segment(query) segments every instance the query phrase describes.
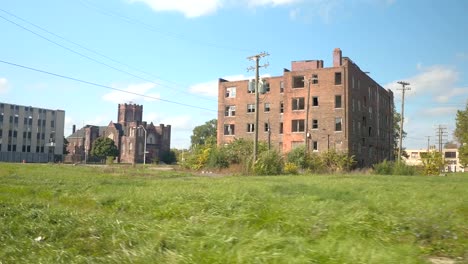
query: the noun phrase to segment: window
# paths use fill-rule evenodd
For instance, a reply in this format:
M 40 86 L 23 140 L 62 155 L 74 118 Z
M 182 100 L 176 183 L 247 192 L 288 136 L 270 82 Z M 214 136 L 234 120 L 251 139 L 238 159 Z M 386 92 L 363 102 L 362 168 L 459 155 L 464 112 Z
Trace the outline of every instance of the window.
M 304 86 L 304 76 L 294 76 L 292 80 L 292 84 L 293 84 L 292 88 L 303 88 Z
M 265 103 L 264 106 L 264 111 L 266 112 L 270 112 L 270 103 Z
M 255 111 L 255 105 L 253 104 L 247 104 L 247 113 L 254 113 Z
M 367 99 L 365 95 L 363 98 L 363 105 L 364 107 L 367 106 Z
M 284 81 L 280 81 L 280 93 L 284 93 Z
M 280 122 L 279 134 L 283 134 L 283 122 Z
M 316 74 L 312 74 L 312 84 L 318 84 L 318 75 Z
M 270 83 L 268 83 L 265 79 L 262 83 L 262 84 L 261 88 L 262 87 L 261 91 L 262 93 L 266 93 L 270 92 Z
M 356 88 L 355 87 L 355 79 L 353 75 L 352 77 L 352 89 Z
M 55 126 L 55 122 L 53 119 L 51 122 L 51 127 L 54 128 Z
M 13 131 L 13 138 L 17 138 L 18 131 L 14 130 L 16 131 Z
M 342 119 L 341 117 L 337 117 L 336 119 L 335 117 L 335 131 L 342 131 Z
M 304 98 L 302 97 L 298 98 L 293 98 L 292 101 L 292 110 L 304 110 L 305 105 L 304 100 Z
M 342 83 L 342 73 L 340 72 L 335 72 L 335 85 L 341 85 Z
M 256 87 L 256 85 L 255 80 L 249 80 L 248 85 L 248 91 L 246 92 L 250 93 L 248 94 L 255 93 Z
M 352 110 L 354 113 L 355 109 L 355 101 L 353 97 L 352 102 Z
M 226 106 L 225 109 L 225 116 L 235 116 L 236 106 Z
M 313 119 L 312 122 L 312 129 L 318 129 L 318 120 L 317 119 Z
M 445 158 L 456 158 L 456 152 L 445 152 Z
M 226 88 L 226 90 L 225 97 L 230 98 L 235 98 L 236 96 L 236 87 L 230 87 Z
M 280 105 L 280 113 L 284 113 L 284 104 L 281 100 Z
M 269 123 L 264 123 L 264 132 L 269 132 L 270 131 L 270 127 Z
M 247 132 L 254 132 L 255 130 L 255 125 L 252 123 L 248 123 L 247 126 Z
M 340 95 L 336 95 L 335 98 L 335 108 L 341 108 L 342 106 L 342 96 Z
M 318 151 L 318 141 L 313 141 L 312 144 L 313 151 Z
M 228 124 L 224 125 L 224 135 L 229 136 L 230 136 L 234 135 L 234 125 L 232 124 Z
M 303 132 L 305 131 L 304 120 L 302 119 L 300 120 L 292 120 L 292 132 Z
M 319 104 L 318 98 L 319 97 L 315 96 L 313 97 L 312 98 L 312 106 L 318 106 Z

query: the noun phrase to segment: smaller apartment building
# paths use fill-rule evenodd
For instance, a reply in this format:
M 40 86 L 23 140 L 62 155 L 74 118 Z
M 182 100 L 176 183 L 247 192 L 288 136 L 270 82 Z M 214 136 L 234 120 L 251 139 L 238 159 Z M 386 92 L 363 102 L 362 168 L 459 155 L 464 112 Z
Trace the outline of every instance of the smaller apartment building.
M 385 159 L 389 160 L 393 159 L 393 93 L 383 88 L 358 67 L 351 59 L 342 56 L 341 49 L 334 49 L 333 54 L 333 66 L 325 68 L 322 60 L 293 61 L 290 70 L 285 68 L 282 76 L 263 78 L 265 93 L 260 95 L 259 109 L 255 109 L 255 92 L 248 88 L 251 80 L 231 81 L 220 79 L 218 87 L 218 144 L 226 144 L 238 138 L 254 139 L 255 129 L 258 129 L 259 140 L 267 142 L 279 150 L 285 153 L 300 145 L 307 145 L 310 151 L 320 152 L 332 149 L 346 151 L 355 156 L 360 166 L 367 166 Z M 259 111 L 259 127 L 255 128 L 255 111 Z
M 47 162 L 61 160 L 63 153 L 65 111 L 61 110 L 54 110 L 28 106 L 24 106 L 4 103 L 0 103 L 0 161 L 11 162 Z

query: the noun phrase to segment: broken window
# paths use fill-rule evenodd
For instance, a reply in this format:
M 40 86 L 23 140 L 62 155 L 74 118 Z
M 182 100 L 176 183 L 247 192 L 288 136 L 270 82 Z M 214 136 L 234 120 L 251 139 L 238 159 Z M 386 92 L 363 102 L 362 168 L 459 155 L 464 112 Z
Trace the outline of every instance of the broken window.
M 279 134 L 283 134 L 283 122 L 280 122 Z
M 235 116 L 236 106 L 226 106 L 225 109 L 225 116 Z
M 318 141 L 313 141 L 312 144 L 313 151 L 318 151 Z
M 299 97 L 301 98 L 293 98 L 292 101 L 292 110 L 304 110 L 305 106 L 304 99 L 304 97 Z
M 342 131 L 342 118 L 340 117 L 336 117 L 335 120 L 335 131 Z
M 342 96 L 340 95 L 336 95 L 335 98 L 335 108 L 341 108 L 342 106 Z
M 292 132 L 303 132 L 305 131 L 304 120 L 302 119 L 298 120 L 292 120 Z
M 312 122 L 312 129 L 318 129 L 318 120 L 317 119 L 313 119 Z
M 247 104 L 247 113 L 254 113 L 255 111 L 255 105 L 253 104 Z
M 230 87 L 226 88 L 226 90 L 225 97 L 230 98 L 235 98 L 236 96 L 236 87 Z
M 247 132 L 254 132 L 255 130 L 255 125 L 252 123 L 248 123 L 247 126 Z
M 269 123 L 264 123 L 264 132 L 269 132 L 270 131 L 270 127 Z
M 318 74 L 312 74 L 312 84 L 318 84 Z
M 340 72 L 335 72 L 335 85 L 341 85 L 342 83 L 342 73 Z
M 270 103 L 265 103 L 264 106 L 264 111 L 266 112 L 270 112 Z
M 280 113 L 283 113 L 284 111 L 284 104 L 281 100 L 280 105 Z
M 235 133 L 235 125 L 233 124 L 225 124 L 224 127 L 224 135 L 234 135 Z
M 304 86 L 304 76 L 294 76 L 292 80 L 292 88 L 303 88 Z
M 284 93 L 284 81 L 280 81 L 280 93 Z
M 312 98 L 312 106 L 318 106 L 319 104 L 318 98 L 319 97 L 315 96 L 313 97 Z

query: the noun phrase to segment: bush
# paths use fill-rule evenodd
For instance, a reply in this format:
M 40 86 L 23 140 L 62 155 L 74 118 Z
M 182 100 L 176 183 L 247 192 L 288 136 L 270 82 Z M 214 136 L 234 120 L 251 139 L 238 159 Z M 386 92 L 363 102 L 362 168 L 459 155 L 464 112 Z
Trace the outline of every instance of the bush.
M 305 169 L 306 168 L 309 166 L 308 162 L 308 158 L 305 154 L 305 146 L 298 146 L 290 151 L 287 155 L 287 162 L 295 164 L 297 167 Z
M 171 150 L 164 153 L 161 158 L 161 161 L 167 164 L 172 164 L 177 162 L 176 153 L 174 150 Z
M 283 163 L 283 161 L 281 155 L 276 151 L 268 151 L 260 154 L 257 161 L 254 163 L 253 168 L 254 173 L 258 175 L 277 175 L 282 173 Z
M 441 168 L 443 168 L 445 164 L 444 160 L 441 153 L 432 151 L 434 152 L 425 153 L 422 157 L 423 166 L 423 170 L 425 175 L 436 175 L 440 174 Z
M 298 174 L 298 166 L 294 163 L 290 162 L 286 162 L 284 166 L 284 173 L 287 174 Z
M 321 156 L 322 161 L 324 168 L 328 170 L 330 172 L 336 172 L 349 171 L 353 167 L 355 163 L 354 156 L 350 156 L 345 152 L 337 152 L 336 150 L 332 149 L 323 153 Z
M 379 163 L 373 165 L 374 171 L 376 174 L 383 175 L 392 175 L 393 173 L 393 171 L 394 163 L 390 161 L 384 160 L 383 162 Z
M 394 167 L 393 168 L 393 175 L 415 175 L 416 173 L 416 169 L 415 167 L 406 165 L 404 162 L 399 162 L 401 163 L 395 163 Z
M 228 158 L 226 154 L 226 152 L 224 148 L 218 148 L 214 147 L 211 151 L 209 157 L 208 164 L 207 162 L 207 167 L 211 168 L 215 168 L 219 169 L 224 168 L 228 168 L 229 166 Z
M 115 157 L 111 156 L 107 156 L 106 159 L 106 164 L 108 165 L 112 165 L 114 162 Z

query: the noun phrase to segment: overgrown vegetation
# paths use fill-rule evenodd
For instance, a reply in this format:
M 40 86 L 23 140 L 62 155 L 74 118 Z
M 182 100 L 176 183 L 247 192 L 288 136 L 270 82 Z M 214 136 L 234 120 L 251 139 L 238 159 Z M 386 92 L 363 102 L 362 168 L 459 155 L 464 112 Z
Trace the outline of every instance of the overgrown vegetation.
M 406 165 L 403 161 L 399 162 L 400 163 L 396 162 L 384 160 L 383 162 L 376 164 L 373 166 L 374 170 L 375 173 L 379 175 L 414 175 L 418 174 L 417 168 L 413 166 Z
M 387 177 L 368 175 L 321 175 L 225 177 L 197 177 L 177 172 L 159 172 L 147 167 L 115 166 L 97 167 L 0 163 L 0 259 L 2 263 L 325 263 L 427 263 L 428 257 L 444 257 L 463 263 L 468 256 L 467 205 L 468 173 L 447 177 L 413 177 L 399 176 Z
M 442 169 L 444 168 L 445 162 L 443 157 L 441 153 L 433 151 L 425 153 L 421 153 L 421 158 L 423 165 L 424 174 L 427 175 L 436 175 L 440 174 Z

